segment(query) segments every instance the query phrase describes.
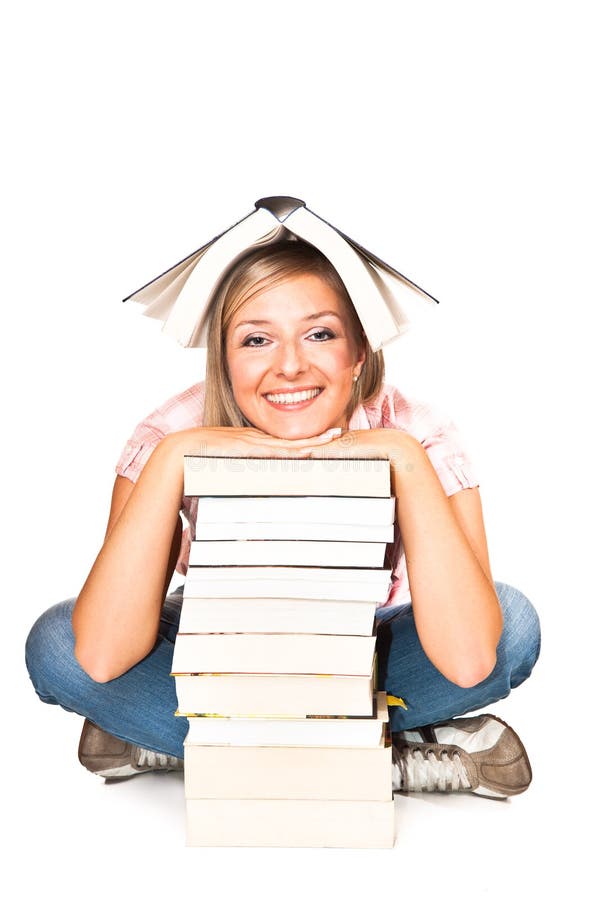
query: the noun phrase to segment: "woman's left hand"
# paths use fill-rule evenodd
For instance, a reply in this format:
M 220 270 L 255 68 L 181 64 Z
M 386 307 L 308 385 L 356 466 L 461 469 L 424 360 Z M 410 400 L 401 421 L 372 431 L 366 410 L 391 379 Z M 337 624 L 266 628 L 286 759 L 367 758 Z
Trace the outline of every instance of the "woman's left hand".
M 409 471 L 412 467 L 415 455 L 425 452 L 418 440 L 408 433 L 399 429 L 373 429 L 346 431 L 326 444 L 315 449 L 310 453 L 311 458 L 388 458 L 394 470 L 405 468 Z

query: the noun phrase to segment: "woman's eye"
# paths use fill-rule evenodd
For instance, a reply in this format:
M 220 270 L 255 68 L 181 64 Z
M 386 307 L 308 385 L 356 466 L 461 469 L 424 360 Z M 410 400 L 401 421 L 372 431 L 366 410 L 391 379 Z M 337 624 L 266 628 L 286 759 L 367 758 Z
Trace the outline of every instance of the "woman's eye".
M 264 346 L 264 343 L 266 343 L 266 338 L 262 336 L 250 336 L 243 341 L 243 346 L 255 347 L 259 347 Z
M 327 329 L 323 329 L 312 333 L 309 337 L 317 340 L 317 342 L 321 342 L 333 338 L 335 335 L 331 330 Z

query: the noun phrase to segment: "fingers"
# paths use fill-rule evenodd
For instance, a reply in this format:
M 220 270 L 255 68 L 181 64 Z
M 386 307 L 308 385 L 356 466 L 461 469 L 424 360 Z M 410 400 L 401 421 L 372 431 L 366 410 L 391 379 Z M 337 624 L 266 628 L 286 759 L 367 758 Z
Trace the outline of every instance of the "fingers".
M 329 442 L 339 437 L 341 433 L 341 428 L 333 428 L 321 434 L 305 438 L 289 440 L 283 439 L 282 438 L 281 443 L 293 448 L 294 447 L 313 446 Z
M 312 458 L 349 458 L 382 459 L 389 458 L 389 449 L 381 443 L 369 443 L 356 432 L 347 431 L 338 438 L 313 448 L 311 454 Z
M 274 451 L 281 451 L 283 455 L 286 451 L 299 452 L 328 443 L 340 436 L 341 432 L 341 428 L 332 428 L 321 434 L 304 438 L 292 439 L 278 438 L 255 431 L 240 436 L 244 443 L 249 438 L 254 448 L 265 448 Z
M 288 439 L 278 438 L 254 428 L 223 428 L 212 429 L 212 439 L 203 446 L 203 455 L 265 457 L 309 457 L 312 451 L 336 441 L 341 435 L 341 428 L 331 428 L 321 434 L 299 439 Z

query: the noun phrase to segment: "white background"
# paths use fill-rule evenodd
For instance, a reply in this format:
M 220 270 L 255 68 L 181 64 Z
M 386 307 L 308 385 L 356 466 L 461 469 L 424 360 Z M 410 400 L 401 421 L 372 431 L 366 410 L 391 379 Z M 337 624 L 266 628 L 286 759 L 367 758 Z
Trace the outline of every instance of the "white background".
M 597 617 L 596 524 L 598 227 L 597 34 L 593 2 L 335 2 L 152 2 L 22 2 L 3 14 L 0 61 L 2 67 L 3 437 L 5 583 L 3 817 L 10 828 L 18 896 L 145 896 L 231 894 L 296 897 L 335 890 L 340 897 L 433 890 L 465 897 L 553 895 L 549 888 L 577 890 L 592 879 L 591 832 L 581 816 L 597 811 L 595 658 Z M 441 405 L 459 424 L 479 471 L 494 577 L 519 586 L 539 608 L 544 634 L 542 656 L 531 680 L 494 709 L 521 733 L 532 759 L 535 781 L 527 793 L 504 804 L 463 796 L 397 798 L 398 839 L 394 852 L 185 850 L 181 779 L 146 776 L 111 788 L 82 769 L 75 758 L 81 720 L 37 701 L 22 661 L 26 631 L 44 608 L 78 592 L 102 543 L 116 459 L 135 424 L 164 399 L 203 377 L 203 351 L 183 350 L 120 299 L 250 212 L 257 197 L 290 193 L 421 285 L 442 301 L 432 316 L 387 351 L 388 381 Z

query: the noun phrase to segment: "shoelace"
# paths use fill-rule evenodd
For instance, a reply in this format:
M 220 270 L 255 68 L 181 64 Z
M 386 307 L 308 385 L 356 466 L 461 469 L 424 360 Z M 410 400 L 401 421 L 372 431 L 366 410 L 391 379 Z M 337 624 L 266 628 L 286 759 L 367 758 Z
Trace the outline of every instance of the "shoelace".
M 169 756 L 163 753 L 148 750 L 144 748 L 138 748 L 136 764 L 140 766 L 145 765 L 149 767 L 180 767 L 181 763 L 176 757 Z
M 424 753 L 419 748 L 399 748 L 396 757 L 401 772 L 402 782 L 402 788 L 407 791 L 448 791 L 469 790 L 471 786 L 464 766 L 457 752 L 450 754 L 446 751 L 441 751 L 438 756 L 432 749 Z

